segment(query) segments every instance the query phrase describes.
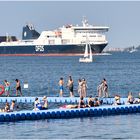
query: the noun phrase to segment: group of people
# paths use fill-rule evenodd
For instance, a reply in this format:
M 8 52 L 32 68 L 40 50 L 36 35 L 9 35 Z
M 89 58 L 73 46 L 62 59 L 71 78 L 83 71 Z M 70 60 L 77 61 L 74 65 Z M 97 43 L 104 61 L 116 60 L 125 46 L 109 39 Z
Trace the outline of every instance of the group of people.
M 20 80 L 19 79 L 15 79 L 16 83 L 16 95 L 17 97 L 19 92 L 20 94 L 20 96 L 22 96 L 21 85 L 20 84 Z M 9 82 L 6 80 L 4 80 L 5 89 L 5 93 L 7 97 L 10 96 L 10 82 Z
M 97 88 L 98 97 L 109 97 L 108 88 L 107 80 L 104 78 L 103 79 Z M 84 78 L 80 79 L 78 79 L 78 86 L 77 91 L 80 97 L 83 97 L 81 96 L 86 97 L 87 95 L 87 88 L 88 88 L 86 79 Z M 70 77 L 69 75 L 68 83 L 67 81 L 67 86 L 65 86 L 69 89 L 70 95 L 70 97 L 74 97 L 74 91 L 73 93 L 74 89 L 74 82 L 71 75 Z M 63 77 L 61 77 L 58 84 L 59 84 L 59 88 L 60 92 L 59 93 L 61 98 L 63 96 L 64 90 L 64 81 Z
M 74 82 L 71 75 L 70 77 L 69 75 L 68 83 L 67 81 L 67 86 L 65 86 L 69 89 L 70 95 L 70 97 L 74 97 L 74 90 L 73 92 L 74 88 Z M 59 81 L 59 88 L 60 92 L 58 93 L 60 93 L 60 97 L 62 97 L 64 92 L 64 81 L 62 77 L 61 77 Z
M 65 108 L 69 109 L 76 108 L 81 108 L 94 107 L 100 106 L 102 104 L 102 100 L 100 101 L 97 97 L 93 98 L 92 96 L 89 96 L 88 100 L 88 104 L 85 103 L 84 98 L 82 95 L 79 100 L 78 105 L 65 105 L 59 108 Z
M 16 111 L 18 107 L 15 102 L 15 101 L 14 99 L 11 103 L 11 106 L 7 101 L 4 108 L 5 109 L 0 109 L 0 112 L 11 112 Z
M 132 92 L 130 92 L 128 93 L 127 104 L 131 104 L 140 103 L 140 92 L 137 99 L 133 97 L 135 96 L 132 95 Z
M 87 95 L 87 87 L 88 89 L 87 83 L 84 77 L 83 79 L 79 79 L 78 82 L 78 93 L 80 97 L 86 97 Z
M 85 79 L 84 77 L 81 81 L 81 79 L 78 80 L 78 90 L 77 88 L 79 96 L 82 97 L 80 96 L 86 97 L 87 91 L 86 93 L 87 87 L 87 83 Z M 69 75 L 69 78 L 66 86 L 69 90 L 70 94 L 70 97 L 74 97 L 74 82 L 71 75 L 70 77 Z M 59 81 L 59 88 L 60 92 L 59 93 L 61 98 L 63 96 L 64 90 L 64 81 L 62 77 L 61 77 Z
M 47 110 L 48 108 L 48 101 L 46 96 L 44 96 L 40 102 L 39 100 L 36 96 L 34 103 L 34 110 L 33 108 L 34 111 L 43 110 Z M 18 107 L 19 108 L 18 104 L 17 106 L 15 101 L 14 99 L 11 103 L 11 106 L 7 101 L 4 108 L 2 109 L 0 109 L 0 112 L 10 112 L 17 111 Z
M 132 92 L 129 92 L 128 95 L 126 102 L 126 104 L 133 104 L 140 103 L 140 92 L 139 95 L 138 100 L 137 98 L 136 100 L 132 94 Z M 115 95 L 114 100 L 115 98 L 114 103 L 113 105 L 121 105 L 121 97 L 119 95 Z
M 43 110 L 47 110 L 48 108 L 48 101 L 46 96 L 45 95 L 41 101 L 40 101 L 37 96 L 35 99 L 34 106 L 34 110 L 33 108 L 34 111 Z
M 104 78 L 101 82 L 97 88 L 98 96 L 101 97 L 109 97 L 108 88 L 107 80 Z
M 101 102 L 97 97 L 94 97 L 94 98 L 90 95 L 88 99 L 88 104 L 85 104 L 84 99 L 84 98 L 82 95 L 80 98 L 78 107 L 80 108 L 91 107 L 96 107 L 102 104 L 102 100 Z

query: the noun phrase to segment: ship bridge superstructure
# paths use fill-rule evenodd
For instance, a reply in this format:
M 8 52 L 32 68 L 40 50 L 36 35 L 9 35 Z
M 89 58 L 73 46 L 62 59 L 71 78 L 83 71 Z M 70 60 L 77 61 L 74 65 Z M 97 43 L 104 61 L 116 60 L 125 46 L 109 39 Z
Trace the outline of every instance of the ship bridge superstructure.
M 90 44 L 102 44 L 102 43 L 106 44 L 108 43 L 106 39 L 105 32 L 107 32 L 109 29 L 109 27 L 101 26 L 95 26 L 89 25 L 88 26 L 87 21 L 82 23 L 84 24 L 81 26 L 79 26 L 67 25 L 53 31 L 43 31 L 37 41 L 38 42 L 47 43 L 48 45 L 61 44 L 85 44 L 88 37 Z

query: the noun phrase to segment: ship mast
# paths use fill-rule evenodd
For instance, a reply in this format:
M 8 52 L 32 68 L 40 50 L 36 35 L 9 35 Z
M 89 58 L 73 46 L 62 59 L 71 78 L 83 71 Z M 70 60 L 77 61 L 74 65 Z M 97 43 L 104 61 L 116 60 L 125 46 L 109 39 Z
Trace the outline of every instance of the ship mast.
M 86 17 L 83 17 L 82 23 L 83 27 L 87 27 L 89 24 L 88 23 L 88 19 L 87 21 Z

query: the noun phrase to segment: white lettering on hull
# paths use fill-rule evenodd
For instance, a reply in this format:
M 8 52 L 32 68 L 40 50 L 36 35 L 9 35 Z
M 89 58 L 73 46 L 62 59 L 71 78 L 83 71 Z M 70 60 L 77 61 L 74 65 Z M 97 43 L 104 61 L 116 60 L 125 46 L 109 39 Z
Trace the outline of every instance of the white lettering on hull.
M 38 52 L 44 52 L 44 46 L 42 45 L 36 45 L 35 47 L 35 51 Z

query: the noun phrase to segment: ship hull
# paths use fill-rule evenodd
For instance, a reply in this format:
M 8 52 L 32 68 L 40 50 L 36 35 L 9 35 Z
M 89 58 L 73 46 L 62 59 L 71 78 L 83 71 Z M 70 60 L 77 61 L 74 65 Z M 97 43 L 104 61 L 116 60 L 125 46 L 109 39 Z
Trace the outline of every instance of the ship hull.
M 7 56 L 5 55 L 10 56 L 38 56 L 36 55 L 43 56 L 68 56 L 79 55 L 83 55 L 85 50 L 85 45 L 28 45 L 30 46 L 26 45 L 22 46 L 21 45 L 19 46 L 15 45 L 17 46 L 0 46 L 0 55 Z M 101 53 L 106 46 L 108 44 L 101 44 L 97 45 L 91 45 L 92 52 L 93 54 L 96 53 Z

